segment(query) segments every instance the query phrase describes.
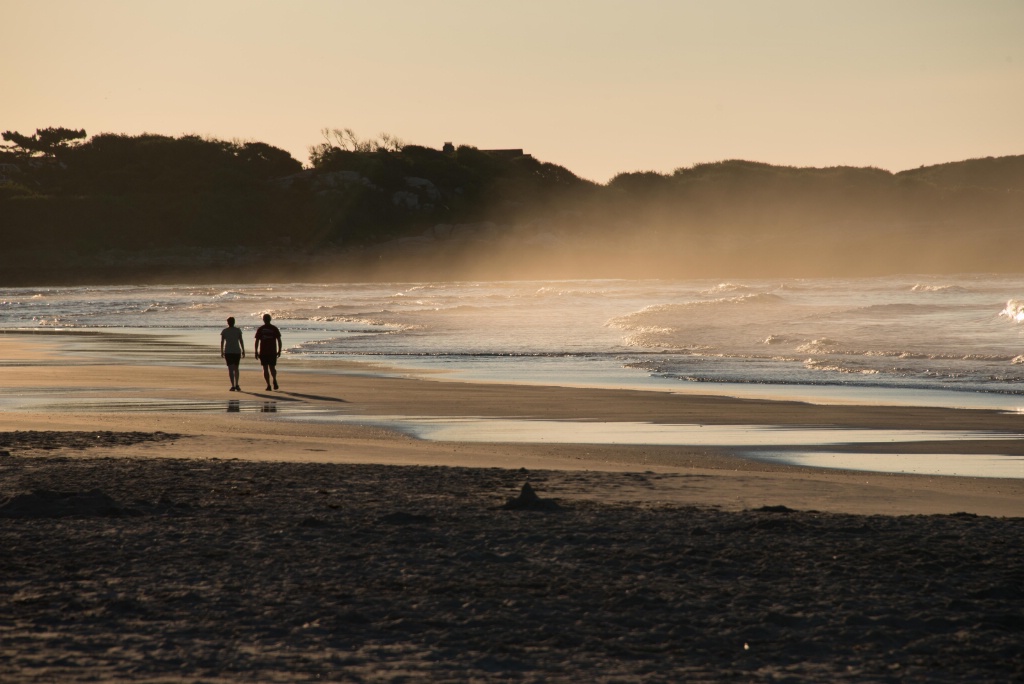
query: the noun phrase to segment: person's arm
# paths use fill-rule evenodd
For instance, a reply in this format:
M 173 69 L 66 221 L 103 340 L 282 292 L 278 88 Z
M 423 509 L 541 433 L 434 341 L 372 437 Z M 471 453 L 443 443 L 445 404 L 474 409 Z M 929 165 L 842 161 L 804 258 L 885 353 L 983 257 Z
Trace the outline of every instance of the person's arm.
M 239 334 L 239 342 L 241 350 L 241 358 L 245 358 L 246 354 L 244 344 L 244 335 Z
M 277 347 L 277 351 L 276 356 L 279 358 L 283 349 L 283 344 L 282 339 L 279 333 L 276 339 Z
M 260 339 L 258 335 L 255 337 L 254 350 L 254 355 L 258 357 L 259 356 L 260 348 Z
M 224 355 L 225 343 L 225 339 L 222 333 L 220 344 L 220 355 L 223 359 Z

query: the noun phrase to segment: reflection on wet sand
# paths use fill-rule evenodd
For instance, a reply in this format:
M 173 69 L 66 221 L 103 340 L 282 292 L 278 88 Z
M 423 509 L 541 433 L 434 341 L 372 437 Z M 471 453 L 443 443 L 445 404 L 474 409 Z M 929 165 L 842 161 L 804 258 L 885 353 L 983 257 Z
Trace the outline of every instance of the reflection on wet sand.
M 622 421 L 531 420 L 500 418 L 347 415 L 344 411 L 306 402 L 298 397 L 330 399 L 319 395 L 280 396 L 270 400 L 259 394 L 250 394 L 254 399 L 202 400 L 95 398 L 77 398 L 54 404 L 41 397 L 7 402 L 8 408 L 65 412 L 208 412 L 284 414 L 280 417 L 315 422 L 343 422 L 385 427 L 425 441 L 651 445 L 688 447 L 713 446 L 725 448 L 744 458 L 815 467 L 882 472 L 1024 479 L 1021 434 L 1009 432 L 881 429 L 755 425 L 669 424 Z M 972 442 L 974 448 L 953 454 L 944 451 L 944 443 L 950 444 Z
M 82 398 L 73 402 L 57 403 L 22 401 L 16 408 L 62 412 L 212 412 L 243 413 L 276 413 L 280 412 L 297 413 L 316 413 L 326 411 L 326 409 L 296 401 L 258 400 L 243 400 L 235 399 L 224 401 L 181 400 L 165 399 L 154 400 L 142 399 L 134 400 L 99 398 Z
M 349 422 L 387 427 L 427 441 L 647 445 L 691 447 L 698 446 L 721 446 L 742 457 L 811 467 L 880 472 L 1024 479 L 1024 461 L 1018 454 L 1021 435 L 1013 433 L 953 430 L 876 429 L 791 427 L 763 425 L 662 424 L 622 421 L 607 422 L 458 417 L 440 418 L 405 416 L 355 416 L 326 412 L 313 416 L 293 416 L 301 420 Z M 979 453 L 951 454 L 925 452 L 927 445 L 973 441 L 982 448 Z

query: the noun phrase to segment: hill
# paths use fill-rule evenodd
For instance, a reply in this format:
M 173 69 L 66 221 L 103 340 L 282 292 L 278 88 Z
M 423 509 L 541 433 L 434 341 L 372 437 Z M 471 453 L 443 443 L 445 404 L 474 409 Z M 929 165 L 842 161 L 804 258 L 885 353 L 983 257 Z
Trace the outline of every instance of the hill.
M 581 179 L 566 169 L 515 150 L 486 151 L 467 146 L 434 149 L 388 140 L 314 147 L 309 169 L 282 150 L 263 144 L 179 137 L 104 134 L 36 149 L 15 145 L 0 154 L 0 227 L 6 244 L 0 259 L 0 285 L 22 284 L 189 280 L 315 280 L 597 277 L 855 276 L 897 272 L 1018 271 L 1010 249 L 1024 222 L 1024 156 L 974 159 L 894 173 L 874 168 L 794 168 L 735 160 L 695 165 L 669 173 L 623 172 L 603 186 Z

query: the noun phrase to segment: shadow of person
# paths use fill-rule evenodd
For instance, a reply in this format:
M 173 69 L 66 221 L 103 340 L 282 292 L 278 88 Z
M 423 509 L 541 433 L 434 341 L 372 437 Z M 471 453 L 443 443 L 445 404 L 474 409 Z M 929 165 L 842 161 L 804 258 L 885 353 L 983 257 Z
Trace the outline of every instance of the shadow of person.
M 242 393 L 252 397 L 263 399 L 269 401 L 296 402 L 301 402 L 302 399 L 285 396 L 281 396 L 289 393 L 282 392 L 262 392 L 244 391 L 243 389 Z
M 277 393 L 280 395 L 285 395 L 299 399 L 303 399 L 319 401 L 326 401 L 344 403 L 349 403 L 345 399 L 334 397 L 318 395 L 305 394 L 293 392 L 282 392 Z

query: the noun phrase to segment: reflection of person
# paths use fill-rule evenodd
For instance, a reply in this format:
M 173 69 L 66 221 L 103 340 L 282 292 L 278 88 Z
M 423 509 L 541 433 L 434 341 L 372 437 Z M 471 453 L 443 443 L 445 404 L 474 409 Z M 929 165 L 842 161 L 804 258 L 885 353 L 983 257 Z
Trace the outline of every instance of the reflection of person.
M 228 327 L 221 331 L 221 357 L 225 359 L 227 365 L 231 384 L 230 391 L 239 391 L 240 370 L 239 369 L 240 359 L 245 357 L 244 345 L 241 328 L 235 327 L 235 318 L 229 317 L 227 321 Z
M 281 334 L 278 328 L 271 324 L 271 314 L 263 314 L 264 325 L 257 329 L 255 336 L 255 353 L 263 368 L 264 377 L 267 383 L 266 390 L 271 390 L 271 378 L 273 378 L 273 389 L 278 390 L 276 366 L 276 360 L 280 355 L 282 348 Z

